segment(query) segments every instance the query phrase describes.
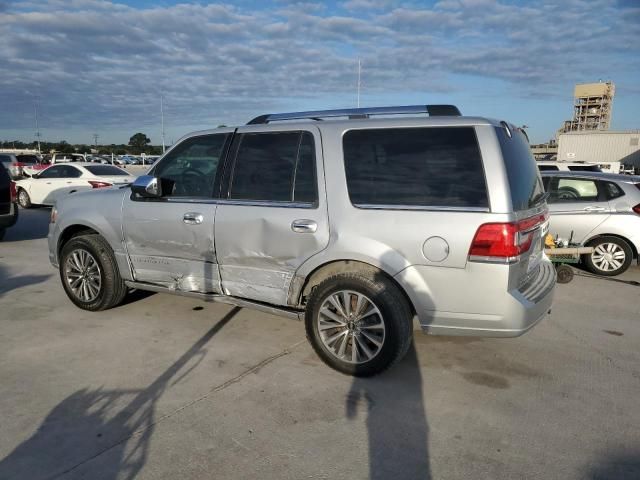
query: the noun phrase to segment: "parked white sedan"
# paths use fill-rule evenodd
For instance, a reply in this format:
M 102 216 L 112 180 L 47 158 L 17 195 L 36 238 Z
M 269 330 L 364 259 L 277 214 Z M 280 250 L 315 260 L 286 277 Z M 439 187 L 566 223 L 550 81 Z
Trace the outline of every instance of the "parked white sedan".
M 32 177 L 16 182 L 19 205 L 26 209 L 34 205 L 53 205 L 59 195 L 72 193 L 78 191 L 115 186 L 121 186 L 131 183 L 136 177 L 115 166 L 90 163 L 68 163 L 53 165 Z

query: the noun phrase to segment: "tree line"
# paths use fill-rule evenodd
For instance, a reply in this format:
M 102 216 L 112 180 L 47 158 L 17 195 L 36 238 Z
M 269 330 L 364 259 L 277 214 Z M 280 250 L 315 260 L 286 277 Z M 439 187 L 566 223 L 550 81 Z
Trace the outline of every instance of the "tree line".
M 162 146 L 151 145 L 150 139 L 143 133 L 138 132 L 131 137 L 128 144 L 103 144 L 99 145 L 79 144 L 71 144 L 64 140 L 54 142 L 40 141 L 40 149 L 42 153 L 60 152 L 61 153 L 88 153 L 124 155 L 126 154 L 137 155 L 144 153 L 150 155 L 160 155 L 162 152 Z M 17 140 L 11 141 L 0 141 L 0 148 L 5 149 L 30 149 L 37 150 L 37 142 L 25 142 Z

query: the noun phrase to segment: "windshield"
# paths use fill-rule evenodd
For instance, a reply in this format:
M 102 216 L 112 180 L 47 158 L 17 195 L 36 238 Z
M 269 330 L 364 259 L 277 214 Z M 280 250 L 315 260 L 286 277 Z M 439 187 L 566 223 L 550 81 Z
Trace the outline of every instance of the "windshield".
M 116 167 L 108 165 L 84 166 L 88 171 L 94 175 L 99 176 L 124 176 L 128 175 L 128 173 Z
M 537 165 L 534 159 L 528 142 L 520 130 L 512 129 L 512 137 L 508 136 L 505 128 L 496 127 L 496 133 L 501 146 L 509 183 L 513 209 L 514 211 L 527 210 L 545 199 L 544 189 Z

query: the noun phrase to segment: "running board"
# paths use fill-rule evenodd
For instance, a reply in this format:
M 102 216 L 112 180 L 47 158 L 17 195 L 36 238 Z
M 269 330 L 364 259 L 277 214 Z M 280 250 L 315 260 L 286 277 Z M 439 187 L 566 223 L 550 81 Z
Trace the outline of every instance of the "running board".
M 228 304 L 243 308 L 247 308 L 278 316 L 281 316 L 293 319 L 300 320 L 304 319 L 304 312 L 290 308 L 284 307 L 280 307 L 264 303 L 220 294 L 211 294 L 196 292 L 183 291 L 148 283 L 130 281 L 126 280 L 125 283 L 127 287 L 137 289 L 154 292 L 175 294 L 199 299 L 206 302 L 212 302 Z

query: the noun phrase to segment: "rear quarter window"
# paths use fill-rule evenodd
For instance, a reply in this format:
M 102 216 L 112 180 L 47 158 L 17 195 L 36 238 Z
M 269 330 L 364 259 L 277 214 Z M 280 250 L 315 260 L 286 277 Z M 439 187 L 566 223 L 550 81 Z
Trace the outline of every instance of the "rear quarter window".
M 513 210 L 519 211 L 531 208 L 544 196 L 544 190 L 539 171 L 526 138 L 520 131 L 513 129 L 511 137 L 507 136 L 506 128 L 496 127 L 495 131 L 501 148 L 509 184 Z
M 488 208 L 488 197 L 482 160 L 474 127 L 426 127 L 422 128 L 397 128 L 350 130 L 343 135 L 344 160 L 348 191 L 352 203 L 357 206 L 426 207 Z

